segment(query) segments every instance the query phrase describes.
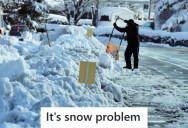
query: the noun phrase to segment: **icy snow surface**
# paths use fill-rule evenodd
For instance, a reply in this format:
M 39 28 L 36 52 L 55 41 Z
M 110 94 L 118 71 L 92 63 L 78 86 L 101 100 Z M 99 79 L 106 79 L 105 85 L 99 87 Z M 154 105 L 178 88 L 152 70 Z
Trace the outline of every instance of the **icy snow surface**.
M 122 58 L 118 61 L 114 61 L 111 55 L 107 55 L 105 52 L 106 48 L 103 44 L 94 37 L 89 38 L 85 36 L 87 31 L 81 27 L 67 26 L 54 26 L 55 31 L 49 32 L 51 41 L 51 47 L 48 46 L 45 35 L 43 35 L 43 40 L 34 39 L 31 41 L 23 41 L 21 42 L 13 38 L 4 37 L 1 41 L 3 41 L 0 46 L 0 124 L 0 128 L 40 128 L 40 108 L 43 107 L 102 107 L 120 107 L 131 106 L 132 102 L 144 102 L 149 101 L 154 104 L 159 105 L 159 109 L 169 110 L 180 110 L 179 108 L 187 105 L 188 101 L 186 98 L 179 94 L 178 89 L 176 92 L 171 82 L 163 76 L 145 75 L 138 71 L 138 72 L 127 71 L 122 69 L 124 63 Z M 78 83 L 79 67 L 80 61 L 88 61 L 97 62 L 95 85 L 86 85 Z M 10 48 L 7 44 L 10 39 Z M 170 102 L 165 102 L 167 100 Z

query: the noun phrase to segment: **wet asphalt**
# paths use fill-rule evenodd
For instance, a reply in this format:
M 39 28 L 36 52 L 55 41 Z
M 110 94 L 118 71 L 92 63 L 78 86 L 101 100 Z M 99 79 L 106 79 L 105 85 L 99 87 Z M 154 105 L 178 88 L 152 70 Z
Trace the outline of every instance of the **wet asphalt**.
M 164 76 L 170 81 L 179 89 L 177 90 L 181 90 L 182 94 L 188 92 L 188 48 L 181 48 L 161 47 L 156 47 L 147 46 L 143 47 L 140 47 L 139 60 L 139 69 L 142 74 L 151 75 L 160 75 Z M 176 115 L 170 114 L 168 115 L 165 113 L 157 111 L 157 106 L 151 106 L 150 104 L 146 103 L 145 104 L 139 103 L 133 103 L 133 107 L 147 107 L 148 109 L 148 127 L 151 128 L 164 128 L 169 124 L 173 123 L 174 117 Z M 123 56 L 124 51 L 126 47 L 122 47 L 120 50 L 120 56 L 124 57 Z M 184 124 L 188 124 L 186 123 L 184 122 Z
M 171 81 L 176 85 L 180 87 L 184 87 L 187 86 L 188 88 L 188 48 L 181 48 L 161 47 L 156 47 L 149 46 L 145 47 L 140 47 L 139 58 L 139 68 L 142 73 L 147 74 L 162 75 L 169 79 Z M 126 47 L 121 47 L 120 53 L 122 56 Z

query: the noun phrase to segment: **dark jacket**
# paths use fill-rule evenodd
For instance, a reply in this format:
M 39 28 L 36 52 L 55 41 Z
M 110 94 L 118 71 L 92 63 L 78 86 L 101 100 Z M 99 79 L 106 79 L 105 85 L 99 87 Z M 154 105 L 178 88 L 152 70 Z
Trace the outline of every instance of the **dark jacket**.
M 139 38 L 138 33 L 139 29 L 138 24 L 129 22 L 129 21 L 125 22 L 127 23 L 127 26 L 124 28 L 122 28 L 118 27 L 115 23 L 114 25 L 115 29 L 116 29 L 121 32 L 126 32 L 127 36 L 128 47 L 129 46 L 139 46 Z

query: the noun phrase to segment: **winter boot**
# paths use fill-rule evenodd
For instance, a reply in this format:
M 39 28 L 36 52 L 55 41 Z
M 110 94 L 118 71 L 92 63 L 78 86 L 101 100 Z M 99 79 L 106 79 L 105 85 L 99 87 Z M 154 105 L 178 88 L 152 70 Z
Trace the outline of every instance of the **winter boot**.
M 122 68 L 131 69 L 132 69 L 131 62 L 132 61 L 126 61 L 126 66 Z
M 136 61 L 134 64 L 134 69 L 138 69 L 138 63 Z

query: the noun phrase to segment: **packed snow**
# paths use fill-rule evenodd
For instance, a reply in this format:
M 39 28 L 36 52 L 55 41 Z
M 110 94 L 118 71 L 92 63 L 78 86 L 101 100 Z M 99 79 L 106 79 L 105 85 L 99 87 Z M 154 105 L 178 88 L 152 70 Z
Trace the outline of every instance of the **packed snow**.
M 182 107 L 187 107 L 188 105 L 187 95 L 180 93 L 173 83 L 163 76 L 148 74 L 144 74 L 140 71 L 131 71 L 123 70 L 124 62 L 123 58 L 120 57 L 120 61 L 115 61 L 111 55 L 105 53 L 106 47 L 98 40 L 94 36 L 90 37 L 87 37 L 85 27 L 54 25 L 48 25 L 48 30 L 54 27 L 54 31 L 49 31 L 51 47 L 48 46 L 46 35 L 41 33 L 36 34 L 33 36 L 33 40 L 24 41 L 20 41 L 13 37 L 6 37 L 1 38 L 0 55 L 0 128 L 40 128 L 40 108 L 43 107 L 121 107 L 132 106 L 133 103 L 138 102 L 150 102 L 155 105 L 158 105 L 159 110 L 170 111 L 180 111 L 184 116 L 180 119 L 187 121 L 187 113 L 181 110 Z M 78 82 L 79 72 L 79 65 L 80 61 L 97 62 L 95 84 L 91 85 L 82 84 Z M 181 121 L 173 124 L 175 126 L 181 126 Z M 8 44 L 10 41 L 10 47 Z M 186 128 L 183 125 L 182 128 Z

